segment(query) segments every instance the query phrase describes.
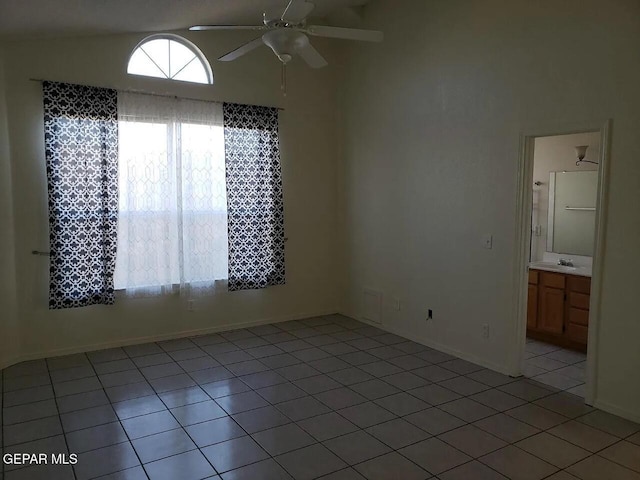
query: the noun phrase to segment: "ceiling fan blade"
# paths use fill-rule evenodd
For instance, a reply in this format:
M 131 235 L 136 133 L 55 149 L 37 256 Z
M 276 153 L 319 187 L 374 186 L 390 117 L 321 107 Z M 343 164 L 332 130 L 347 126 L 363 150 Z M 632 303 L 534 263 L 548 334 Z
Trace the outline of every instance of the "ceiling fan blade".
M 346 28 L 326 26 L 313 25 L 304 30 L 309 34 L 315 36 L 354 40 L 374 42 L 380 42 L 383 40 L 384 36 L 383 32 L 379 31 Z
M 308 42 L 304 47 L 299 48 L 297 51 L 299 55 L 303 58 L 310 67 L 315 68 L 322 68 L 328 65 L 328 63 L 322 55 Z
M 197 31 L 220 30 L 264 30 L 268 28 L 263 25 L 253 26 L 231 25 L 197 25 L 189 27 L 189 31 Z
M 220 57 L 218 60 L 225 62 L 232 61 L 246 54 L 262 45 L 263 45 L 262 37 L 259 37 L 254 40 L 249 42 L 234 50 Z
M 305 0 L 290 0 L 290 1 L 283 14 L 281 20 L 287 23 L 292 24 L 298 24 L 302 22 L 312 11 L 315 7 L 314 4 Z

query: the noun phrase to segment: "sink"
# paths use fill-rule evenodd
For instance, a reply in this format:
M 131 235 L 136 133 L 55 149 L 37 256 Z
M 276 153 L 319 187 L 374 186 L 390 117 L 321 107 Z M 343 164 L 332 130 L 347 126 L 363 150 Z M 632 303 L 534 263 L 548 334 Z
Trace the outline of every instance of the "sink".
M 529 264 L 531 268 L 537 268 L 545 270 L 549 270 L 561 272 L 574 272 L 579 269 L 576 267 L 566 266 L 548 262 L 533 262 Z

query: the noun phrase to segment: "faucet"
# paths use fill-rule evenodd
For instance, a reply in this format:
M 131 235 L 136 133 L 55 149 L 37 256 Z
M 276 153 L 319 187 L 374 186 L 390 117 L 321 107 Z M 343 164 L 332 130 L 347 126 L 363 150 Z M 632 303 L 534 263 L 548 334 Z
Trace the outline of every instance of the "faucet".
M 558 265 L 572 267 L 574 266 L 573 261 L 570 259 L 565 259 L 561 258 L 558 262 Z

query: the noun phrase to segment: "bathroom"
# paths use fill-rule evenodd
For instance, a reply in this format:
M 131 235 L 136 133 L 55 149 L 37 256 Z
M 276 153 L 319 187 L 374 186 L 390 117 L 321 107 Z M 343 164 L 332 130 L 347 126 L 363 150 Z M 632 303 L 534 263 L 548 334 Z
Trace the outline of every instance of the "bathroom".
M 533 177 L 533 197 L 531 217 L 531 243 L 529 271 L 527 314 L 527 339 L 523 369 L 525 375 L 540 382 L 584 397 L 586 356 L 588 339 L 591 281 L 595 245 L 601 133 L 597 131 L 573 134 L 539 137 L 535 138 Z

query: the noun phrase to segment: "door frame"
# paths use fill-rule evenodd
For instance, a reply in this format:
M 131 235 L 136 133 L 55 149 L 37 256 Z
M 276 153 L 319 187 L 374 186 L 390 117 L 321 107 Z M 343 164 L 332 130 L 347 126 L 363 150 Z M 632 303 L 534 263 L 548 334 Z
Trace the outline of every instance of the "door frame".
M 585 404 L 593 405 L 596 401 L 597 383 L 598 343 L 600 327 L 601 297 L 607 212 L 612 119 L 598 122 L 584 122 L 580 124 L 548 126 L 529 129 L 520 134 L 520 152 L 517 172 L 516 227 L 516 238 L 513 273 L 516 289 L 513 308 L 515 323 L 513 331 L 513 347 L 509 364 L 511 375 L 521 376 L 526 339 L 528 268 L 530 254 L 533 183 L 534 150 L 535 138 L 541 137 L 593 132 L 600 132 L 600 143 L 594 245 L 594 251 L 590 303 L 587 355 Z

